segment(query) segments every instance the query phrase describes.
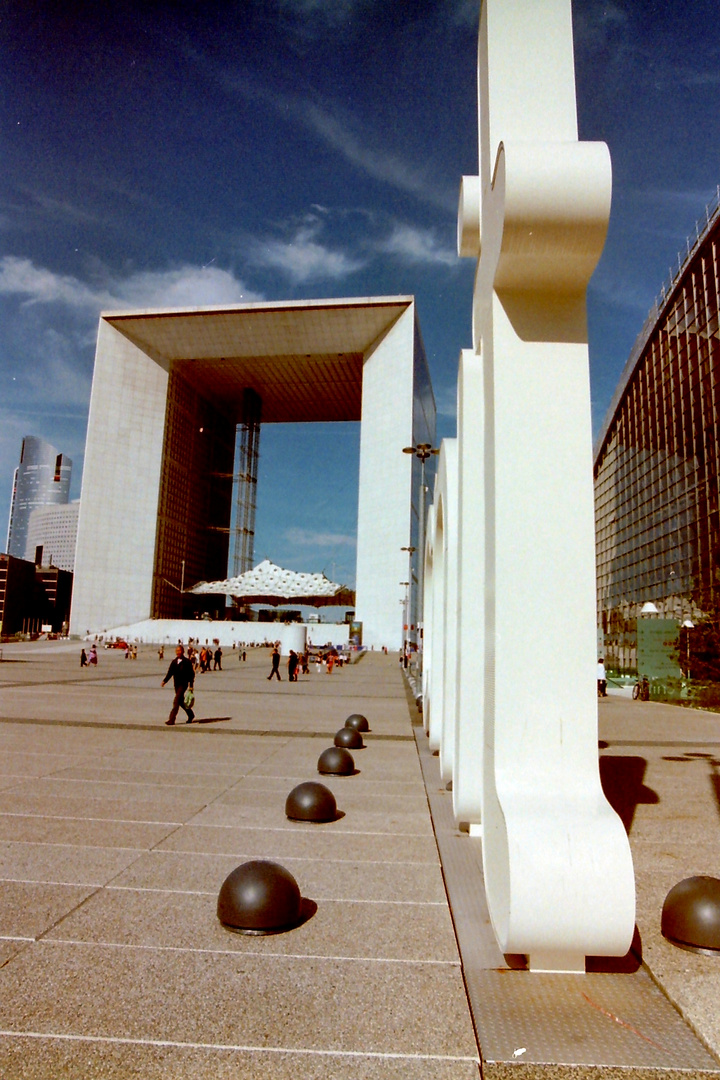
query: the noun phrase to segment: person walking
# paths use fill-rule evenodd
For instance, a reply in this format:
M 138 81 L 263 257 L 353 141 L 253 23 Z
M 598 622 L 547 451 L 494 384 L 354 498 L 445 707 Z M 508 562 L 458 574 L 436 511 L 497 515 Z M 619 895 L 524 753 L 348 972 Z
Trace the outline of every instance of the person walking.
M 607 696 L 607 679 L 604 658 L 598 658 L 597 673 L 597 690 L 599 698 Z
M 81 668 L 86 667 L 88 664 L 87 656 L 84 648 L 81 650 L 80 663 Z
M 288 678 L 290 682 L 297 682 L 297 672 L 299 660 L 295 650 L 290 650 L 290 652 L 287 664 L 288 670 Z
M 275 675 L 279 681 L 282 681 L 279 672 L 280 659 L 281 659 L 279 650 L 277 646 L 275 646 L 272 653 L 271 660 L 272 666 L 270 675 L 267 677 L 270 681 Z
M 214 666 L 213 670 L 222 670 L 222 650 L 219 643 L 214 653 Z
M 186 723 L 190 723 L 194 718 L 194 713 L 191 707 L 186 705 L 184 699 L 187 689 L 194 686 L 195 673 L 192 665 L 185 655 L 183 646 L 178 644 L 175 651 L 175 658 L 171 661 L 166 675 L 161 684 L 163 688 L 172 677 L 175 693 L 172 707 L 168 719 L 164 722 L 169 726 L 174 725 L 179 709 L 183 709 L 187 715 Z

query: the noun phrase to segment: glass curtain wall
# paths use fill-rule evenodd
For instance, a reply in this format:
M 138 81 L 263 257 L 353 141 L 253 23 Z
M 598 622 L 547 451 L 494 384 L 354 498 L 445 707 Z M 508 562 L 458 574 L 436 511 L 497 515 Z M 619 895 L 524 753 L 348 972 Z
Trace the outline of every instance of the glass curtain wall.
M 720 341 L 718 337 L 720 212 L 717 201 L 707 212 L 704 228 L 697 233 L 673 280 L 654 309 L 630 358 L 595 450 L 595 479 L 598 627 L 607 666 L 622 673 L 637 670 L 637 621 L 644 605 L 653 604 L 649 617 L 676 620 L 679 631 L 678 652 L 684 673 L 688 674 L 691 641 L 684 641 L 698 624 L 712 625 L 720 614 L 720 527 L 718 494 Z

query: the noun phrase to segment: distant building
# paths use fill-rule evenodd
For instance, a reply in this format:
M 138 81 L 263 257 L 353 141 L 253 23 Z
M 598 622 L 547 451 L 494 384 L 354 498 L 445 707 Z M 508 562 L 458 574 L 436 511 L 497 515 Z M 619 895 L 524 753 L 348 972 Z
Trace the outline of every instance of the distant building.
M 684 670 L 699 675 L 695 653 L 700 635 L 698 624 L 716 623 L 720 607 L 720 192 L 682 254 L 678 269 L 649 316 L 629 358 L 595 448 L 595 476 L 598 622 L 606 665 L 628 672 L 643 664 L 638 652 L 648 622 L 646 612 L 666 621 L 665 638 L 680 634 L 678 649 Z M 720 678 L 720 656 L 716 653 L 712 667 L 705 666 L 713 678 Z
M 409 555 L 419 549 L 422 472 L 420 458 L 403 450 L 435 441 L 436 408 L 413 296 L 284 301 L 213 308 L 105 313 L 100 318 L 84 465 L 71 626 L 72 633 L 98 632 L 142 619 L 192 617 L 196 598 L 181 586 L 226 578 L 232 519 L 234 462 L 241 459 L 244 483 L 257 488 L 257 430 L 266 424 L 358 422 L 360 427 L 356 580 L 356 614 L 366 646 L 400 648 L 403 638 L 401 610 L 404 577 L 410 581 L 410 623 L 417 624 L 419 574 L 411 572 Z M 253 492 L 243 504 L 241 533 L 251 537 Z M 249 435 L 236 456 L 237 427 Z M 343 468 L 340 456 L 337 463 L 321 464 L 321 468 Z M 308 483 L 307 497 L 323 484 Z
M 68 503 L 71 477 L 72 461 L 43 439 L 33 436 L 27 436 L 23 439 L 19 466 L 15 470 L 7 541 L 7 553 L 19 559 L 25 559 L 30 515 L 33 510 L 40 507 L 63 505 Z
M 67 629 L 71 601 L 73 574 L 55 567 L 43 566 L 5 554 L 0 554 L 0 639 L 9 637 L 18 633 L 39 633 L 43 626 L 51 628 L 53 632 L 60 633 Z
M 37 507 L 30 513 L 24 559 L 72 572 L 74 567 L 79 508 L 81 504 L 77 501 L 63 505 Z

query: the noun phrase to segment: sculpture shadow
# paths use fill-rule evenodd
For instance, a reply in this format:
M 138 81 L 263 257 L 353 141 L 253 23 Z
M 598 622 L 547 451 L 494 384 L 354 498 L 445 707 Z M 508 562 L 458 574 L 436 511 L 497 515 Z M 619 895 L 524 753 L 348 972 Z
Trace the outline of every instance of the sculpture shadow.
M 293 818 L 287 815 L 287 820 L 293 824 L 302 825 L 324 825 L 331 824 L 340 820 L 346 816 L 346 812 L 339 809 L 337 809 L 335 817 L 329 820 L 323 821 L 315 821 L 305 818 Z
M 631 974 L 636 972 L 642 964 L 642 940 L 638 929 L 635 925 L 633 938 L 628 952 L 624 955 L 619 957 L 605 956 L 585 956 L 585 973 Z M 508 969 L 513 970 L 528 970 L 528 957 L 522 954 L 505 954 L 504 959 Z
M 306 924 L 317 912 L 318 906 L 316 902 L 301 896 L 299 917 L 291 925 L 270 929 L 259 930 L 237 927 L 222 923 L 223 927 L 230 932 L 243 936 L 259 937 L 276 936 L 296 930 Z
M 642 964 L 642 946 L 641 935 L 636 925 L 629 951 L 623 957 L 591 956 L 586 956 L 586 973 L 604 973 L 631 974 L 636 972 Z
M 640 756 L 626 756 L 604 755 L 599 760 L 601 784 L 606 798 L 621 819 L 628 835 L 631 830 L 637 804 L 656 804 L 660 801 L 658 794 L 643 783 L 648 761 Z
M 720 816 L 720 760 L 713 759 L 709 761 L 711 771 L 710 780 L 716 803 L 716 808 Z
M 710 770 L 709 778 L 716 805 L 716 810 L 720 816 L 720 761 L 710 753 L 704 752 L 686 752 L 681 755 L 667 755 L 663 756 L 662 760 L 689 764 L 698 762 L 707 764 Z

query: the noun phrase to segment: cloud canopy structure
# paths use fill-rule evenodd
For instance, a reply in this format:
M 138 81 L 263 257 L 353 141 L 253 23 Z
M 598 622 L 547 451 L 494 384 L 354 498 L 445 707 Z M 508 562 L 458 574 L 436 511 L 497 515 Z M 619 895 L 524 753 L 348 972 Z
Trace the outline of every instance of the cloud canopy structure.
M 342 585 L 329 581 L 324 574 L 296 572 L 282 568 L 265 559 L 250 571 L 221 581 L 200 582 L 189 591 L 195 594 L 229 595 L 249 603 L 267 603 L 274 605 L 290 601 L 316 606 L 331 603 L 340 605 L 354 602 L 354 594 Z

